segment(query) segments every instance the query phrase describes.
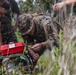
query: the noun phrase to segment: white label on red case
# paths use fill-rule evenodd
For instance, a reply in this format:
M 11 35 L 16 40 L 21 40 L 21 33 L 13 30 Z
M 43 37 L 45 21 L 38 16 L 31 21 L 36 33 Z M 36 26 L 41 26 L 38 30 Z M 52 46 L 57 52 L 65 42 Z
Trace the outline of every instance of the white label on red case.
M 15 46 L 15 44 L 9 44 L 9 48 L 14 48 Z

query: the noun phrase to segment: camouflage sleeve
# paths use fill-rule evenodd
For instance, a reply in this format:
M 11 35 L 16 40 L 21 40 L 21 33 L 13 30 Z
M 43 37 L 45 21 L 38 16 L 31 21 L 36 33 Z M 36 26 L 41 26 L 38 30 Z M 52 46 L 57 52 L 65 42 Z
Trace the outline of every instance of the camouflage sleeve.
M 53 46 L 58 46 L 59 44 L 58 34 L 58 30 L 57 25 L 53 24 L 53 21 L 52 23 L 48 23 L 44 29 L 45 29 L 45 31 L 47 42 L 47 47 L 51 50 Z

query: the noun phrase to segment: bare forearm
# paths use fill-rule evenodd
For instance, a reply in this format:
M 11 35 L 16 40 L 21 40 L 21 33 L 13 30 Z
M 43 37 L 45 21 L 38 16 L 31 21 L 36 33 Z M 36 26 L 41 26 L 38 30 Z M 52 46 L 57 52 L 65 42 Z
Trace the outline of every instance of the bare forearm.
M 66 0 L 64 1 L 66 5 L 69 5 L 73 3 L 75 4 L 76 2 L 76 0 Z

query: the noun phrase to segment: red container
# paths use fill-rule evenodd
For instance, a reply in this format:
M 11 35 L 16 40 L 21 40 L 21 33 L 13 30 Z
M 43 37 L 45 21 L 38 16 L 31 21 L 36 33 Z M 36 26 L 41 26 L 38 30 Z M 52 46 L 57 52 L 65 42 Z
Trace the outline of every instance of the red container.
M 24 49 L 24 43 L 22 42 L 18 42 L 16 43 L 8 44 L 0 46 L 0 53 L 3 55 L 7 55 L 11 54 L 22 53 Z

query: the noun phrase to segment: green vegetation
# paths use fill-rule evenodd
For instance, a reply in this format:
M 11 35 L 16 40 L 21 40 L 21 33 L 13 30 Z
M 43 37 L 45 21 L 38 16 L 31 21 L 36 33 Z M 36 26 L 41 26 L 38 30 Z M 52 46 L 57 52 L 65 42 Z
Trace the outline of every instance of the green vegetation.
M 59 36 L 60 40 L 60 44 L 59 48 L 56 48 L 56 50 L 48 51 L 48 53 L 46 52 L 42 55 L 37 64 L 38 68 L 33 71 L 33 75 L 76 75 L 76 43 L 75 43 L 76 41 L 74 41 L 70 39 L 66 42 L 66 40 L 64 40 L 62 35 L 62 31 L 60 31 Z M 45 13 L 48 9 L 49 11 L 51 10 L 51 6 L 54 2 L 56 0 L 35 0 L 35 3 L 34 0 L 27 0 L 24 2 L 21 0 L 19 0 L 20 10 L 23 12 L 21 13 L 26 13 L 24 12 L 29 13 L 27 12 L 32 13 L 37 12 L 41 12 Z M 13 72 L 9 74 L 5 74 L 3 71 L 3 67 L 1 65 L 0 71 L 0 75 L 22 75 L 21 73 L 24 69 L 17 70 L 17 68 L 13 70 Z M 19 41 L 23 41 L 22 36 L 21 38 L 19 31 L 18 33 L 18 29 L 16 33 L 18 40 Z M 24 75 L 28 75 L 30 74 L 26 74 Z M 33 3 L 34 1 L 34 5 Z
M 61 43 L 60 47 L 58 48 L 55 49 L 57 50 L 48 51 L 43 54 L 39 60 L 37 64 L 38 68 L 33 71 L 33 75 L 68 75 L 66 74 L 71 75 L 75 75 L 76 73 L 75 74 L 76 66 L 76 51 L 75 42 L 73 41 L 68 41 L 68 43 L 66 42 L 65 41 L 62 36 L 62 30 L 59 34 L 60 39 Z M 17 66 L 16 69 L 13 70 L 14 71 L 9 74 L 10 75 L 22 75 L 21 72 L 23 72 L 24 69 L 23 68 L 19 70 L 20 69 L 17 69 L 19 66 Z M 18 29 L 16 33 L 16 34 L 18 38 L 19 41 L 23 41 L 23 39 L 21 37 L 19 31 L 18 33 Z M 1 67 L 0 71 L 0 75 L 9 75 L 5 73 L 2 71 L 2 69 L 4 67 Z M 23 74 L 26 75 L 31 75 L 29 74 Z
M 23 40 L 20 34 L 18 29 L 17 28 L 16 35 L 19 42 L 23 42 Z
M 66 38 L 65 41 L 63 38 L 62 31 L 60 31 L 59 36 L 60 40 L 60 44 L 59 48 L 56 48 L 56 50 L 50 51 L 49 51 L 48 55 L 46 52 L 42 55 L 37 64 L 38 67 L 35 71 L 34 69 L 33 75 L 76 75 L 76 71 L 75 73 L 76 69 L 76 46 L 75 41 L 74 41 L 70 39 L 66 42 Z M 21 6 L 20 8 L 23 13 L 28 13 L 41 12 L 45 13 L 47 10 L 51 11 L 51 5 L 56 2 L 52 2 L 55 0 L 34 0 L 36 1 L 33 5 L 32 1 L 33 3 L 33 0 L 26 0 L 26 2 L 24 2 L 21 0 L 19 1 L 22 1 L 22 6 L 21 4 L 22 8 Z M 19 41 L 22 41 L 20 34 L 17 32 L 16 33 L 18 37 Z
M 61 38 L 63 37 L 61 36 L 60 37 L 61 41 L 61 45 L 60 48 L 56 48 L 56 50 L 54 51 L 49 51 L 49 54 L 45 53 L 43 54 L 39 60 L 37 66 L 38 64 L 39 68 L 37 71 L 36 70 L 34 75 L 68 75 L 66 74 L 71 75 L 75 75 L 76 74 L 75 69 L 76 71 L 76 65 L 75 67 L 76 63 L 76 51 L 75 42 L 73 41 L 67 41 L 70 43 L 65 42 L 65 40 Z M 62 34 L 58 34 L 60 35 Z
M 61 43 L 60 47 L 58 48 L 55 49 L 57 50 L 45 52 L 41 57 L 38 62 L 37 64 L 38 68 L 33 71 L 33 75 L 66 75 L 68 73 L 69 75 L 73 75 L 76 74 L 75 72 L 76 68 L 75 66 L 76 64 L 75 65 L 76 61 L 76 51 L 75 42 L 73 41 L 67 41 L 70 43 L 66 43 L 62 36 L 62 31 L 60 31 L 59 36 Z M 20 34 L 17 32 L 18 39 L 19 37 L 20 39 L 18 40 L 21 40 Z
M 20 8 L 20 9 L 22 13 L 26 13 L 30 12 L 28 13 L 41 12 L 46 13 L 47 9 L 50 13 L 51 9 L 51 7 L 54 2 L 54 0 L 30 0 L 22 1 L 24 0 L 20 0 L 18 1 Z

